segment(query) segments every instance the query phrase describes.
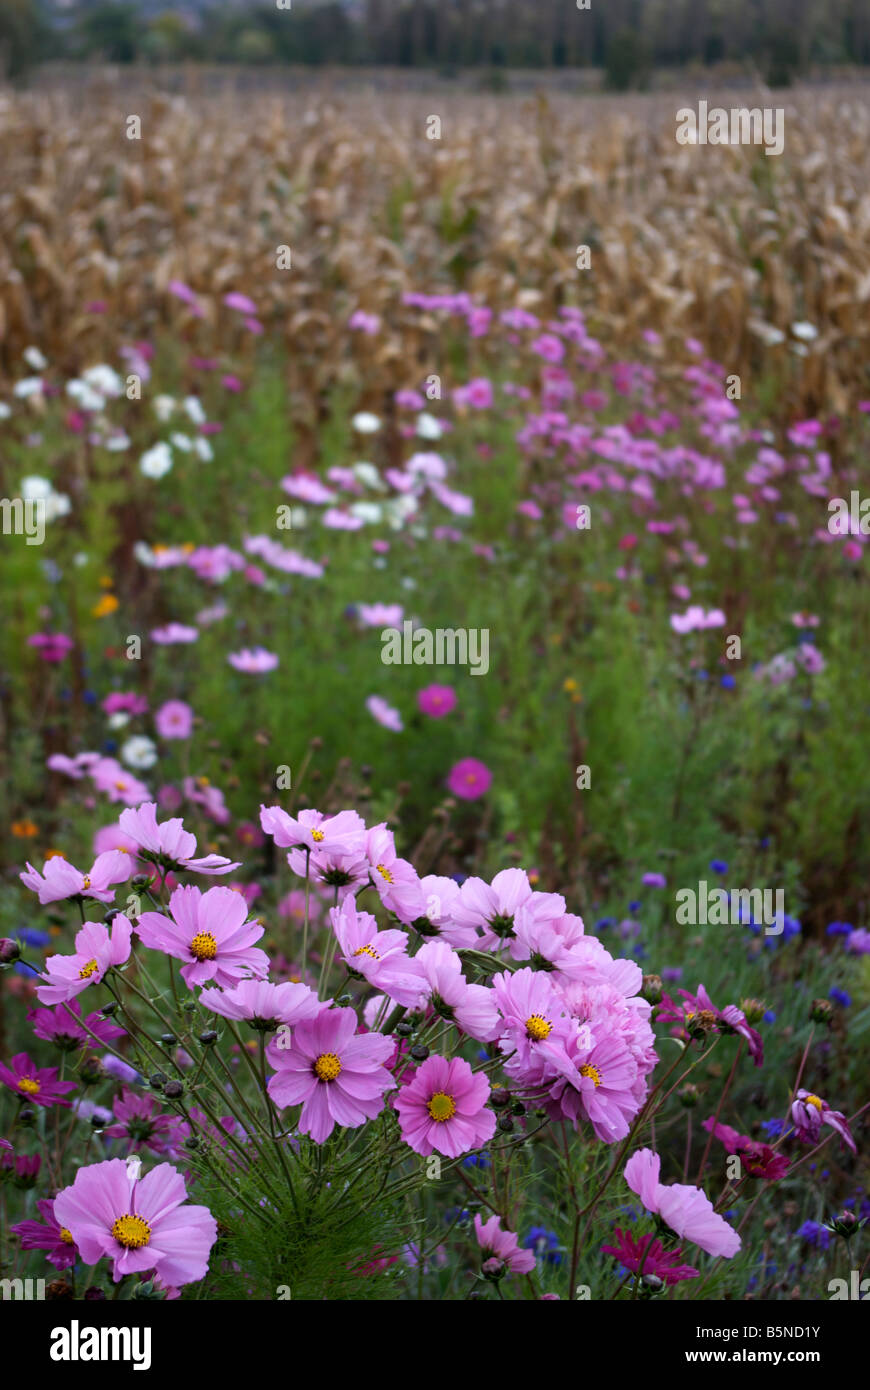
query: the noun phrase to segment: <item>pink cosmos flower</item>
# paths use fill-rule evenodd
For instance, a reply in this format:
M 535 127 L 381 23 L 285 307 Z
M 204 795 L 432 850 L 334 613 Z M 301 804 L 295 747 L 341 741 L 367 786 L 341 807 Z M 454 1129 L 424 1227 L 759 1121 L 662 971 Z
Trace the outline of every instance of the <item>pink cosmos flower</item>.
M 172 700 L 164 703 L 155 713 L 155 724 L 158 734 L 165 739 L 185 739 L 190 736 L 193 726 L 193 709 L 183 701 Z
M 682 1256 L 682 1249 L 666 1251 L 661 1242 L 650 1233 L 637 1238 L 617 1227 L 615 1231 L 617 1246 L 601 1246 L 602 1253 L 610 1254 L 625 1268 L 637 1276 L 639 1271 L 642 1277 L 651 1275 L 660 1279 L 668 1286 L 674 1285 L 682 1280 L 699 1276 L 699 1271 L 690 1266 L 676 1263 Z
M 453 1022 L 459 1029 L 480 1041 L 490 1041 L 498 1035 L 500 1021 L 493 991 L 481 985 L 467 983 L 462 972 L 462 962 L 454 950 L 444 941 L 431 941 L 425 943 L 410 963 L 419 974 L 419 991 L 438 1015 Z
M 441 718 L 446 716 L 455 708 L 457 701 L 456 694 L 452 687 L 434 684 L 420 690 L 417 695 L 417 703 L 421 712 L 431 718 Z
M 74 999 L 51 1008 L 36 1008 L 28 1011 L 27 1018 L 32 1025 L 35 1036 L 53 1043 L 64 1052 L 92 1046 L 95 1038 L 108 1044 L 125 1035 L 125 1030 L 112 1023 L 96 1011 L 82 1019 L 81 1006 L 78 1000 Z
M 217 1223 L 206 1207 L 186 1204 L 187 1193 L 183 1176 L 169 1164 L 160 1164 L 139 1180 L 120 1158 L 80 1168 L 72 1185 L 59 1192 L 54 1201 L 54 1218 L 71 1233 L 84 1263 L 93 1266 L 104 1256 L 113 1261 L 113 1278 L 116 1283 L 125 1275 L 153 1270 L 164 1284 L 176 1287 L 204 1278 L 209 1266 L 209 1253 L 217 1238 Z
M 376 334 L 380 328 L 381 322 L 380 316 L 360 310 L 355 310 L 348 321 L 348 327 L 352 330 L 358 330 L 369 336 Z
M 482 879 L 473 876 L 466 879 L 461 886 L 459 899 L 452 909 L 453 920 L 461 926 L 480 929 L 480 945 L 486 949 L 496 949 L 508 938 L 513 937 L 515 917 L 521 905 L 531 897 L 533 892 L 526 873 L 517 867 L 497 872 L 490 886 Z
M 317 1016 L 324 1007 L 315 993 L 304 984 L 292 982 L 276 984 L 263 980 L 248 979 L 227 990 L 205 989 L 200 994 L 199 1003 L 222 1017 L 235 1020 L 244 1020 L 257 1030 L 272 1031 L 283 1025 L 288 1027 Z
M 257 647 L 252 649 L 244 648 L 238 652 L 229 654 L 226 660 L 237 670 L 251 674 L 265 673 L 275 669 L 279 663 L 278 656 L 261 647 Z
M 138 1095 L 127 1087 L 123 1087 L 120 1097 L 114 1099 L 113 1110 L 117 1122 L 106 1128 L 103 1132 L 109 1137 L 127 1139 L 132 1152 L 137 1152 L 146 1147 L 156 1153 L 169 1155 L 180 1146 L 184 1137 L 183 1122 L 175 1115 L 161 1112 L 153 1095 Z
M 77 933 L 75 939 L 75 952 L 70 956 L 55 954 L 48 957 L 44 971 L 40 978 L 46 982 L 35 990 L 40 1003 L 52 1006 L 70 1000 L 89 986 L 100 982 L 110 968 L 123 964 L 130 958 L 132 927 L 125 915 L 119 914 L 113 918 L 110 932 L 103 923 L 86 922 Z
M 393 1104 L 399 1116 L 402 1139 L 417 1153 L 425 1157 L 436 1151 L 450 1159 L 479 1148 L 492 1139 L 496 1126 L 496 1113 L 485 1107 L 490 1095 L 490 1083 L 483 1072 L 474 1073 L 464 1058 L 456 1057 L 450 1060 L 435 1055 L 429 1057 L 417 1070 L 411 1082 L 401 1089 Z
M 245 314 L 252 315 L 257 313 L 257 306 L 249 297 L 239 292 L 232 291 L 224 296 L 223 301 L 224 305 Z
M 840 1135 L 841 1141 L 857 1153 L 856 1145 L 845 1117 L 842 1113 L 832 1109 L 826 1100 L 804 1089 L 799 1089 L 791 1108 L 791 1117 L 801 1143 L 818 1143 L 822 1123 L 829 1125 Z
M 525 968 L 513 973 L 498 973 L 493 980 L 493 989 L 498 1010 L 501 1016 L 497 1037 L 501 1051 L 514 1053 L 516 1070 L 527 1082 L 536 1082 L 555 1074 L 552 1052 L 556 1049 L 564 1050 L 577 1026 L 547 972 Z
M 404 932 L 396 929 L 380 930 L 376 919 L 369 913 L 358 910 L 352 896 L 348 896 L 341 906 L 330 910 L 330 920 L 341 949 L 341 959 L 349 970 L 359 975 L 398 1003 L 413 1008 L 419 1004 L 423 991 L 414 960 L 407 955 L 408 937 Z
M 198 629 L 177 623 L 171 623 L 150 631 L 151 639 L 160 645 L 187 644 L 195 642 L 198 638 Z
M 474 1220 L 475 1235 L 484 1257 L 484 1263 L 493 1260 L 511 1272 L 525 1274 L 532 1272 L 535 1268 L 536 1260 L 534 1252 L 520 1248 L 517 1235 L 513 1232 L 501 1230 L 501 1217 L 495 1214 L 483 1223 L 479 1215 L 475 1215 Z
M 108 715 L 120 712 L 128 713 L 133 716 L 140 715 L 148 711 L 148 703 L 145 698 L 137 695 L 133 692 L 121 692 L 115 691 L 106 696 L 101 703 L 102 710 Z
M 677 991 L 685 1000 L 684 1005 L 678 1005 L 667 995 L 663 996 L 658 1016 L 661 1021 L 684 1021 L 690 1036 L 701 1035 L 708 1027 L 723 1034 L 739 1034 L 747 1041 L 749 1051 L 757 1067 L 763 1064 L 763 1041 L 760 1034 L 750 1026 L 743 1012 L 735 1005 L 729 1005 L 720 1011 L 714 1006 L 702 983 L 695 996 L 684 990 Z
M 145 784 L 130 774 L 113 758 L 102 758 L 91 766 L 91 775 L 97 790 L 106 793 L 110 802 L 122 802 L 127 805 L 134 806 L 148 799 L 150 794 Z
M 599 1041 L 594 1041 L 588 1024 L 567 1040 L 563 1055 L 554 1049 L 552 1057 L 559 1078 L 552 1087 L 547 1108 L 571 1120 L 576 1127 L 583 1115 L 589 1119 L 598 1138 L 607 1144 L 626 1138 L 631 1122 L 639 1111 L 642 1101 L 636 1094 L 637 1064 L 623 1040 L 614 1034 L 602 1036 Z
M 420 881 L 423 908 L 419 916 L 413 920 L 413 927 L 424 937 L 438 936 L 457 949 L 473 947 L 478 943 L 478 934 L 474 925 L 462 925 L 454 919 L 454 909 L 460 898 L 460 886 L 454 879 L 436 875 L 426 875 Z
M 266 953 L 253 945 L 265 932 L 260 921 L 247 921 L 247 904 L 242 896 L 225 887 L 214 887 L 203 894 L 196 886 L 183 886 L 175 889 L 170 898 L 169 907 L 170 918 L 156 912 L 142 913 L 137 922 L 137 932 L 144 945 L 152 949 L 162 951 L 184 962 L 181 973 L 188 987 L 211 983 L 223 988 L 231 988 L 248 975 L 264 977 L 270 965 Z
M 462 760 L 452 767 L 447 778 L 447 785 L 451 793 L 463 800 L 475 800 L 486 794 L 490 787 L 493 779 L 492 773 L 485 764 L 477 759 L 470 757 Z
M 279 847 L 308 849 L 319 854 L 360 852 L 364 848 L 366 829 L 364 821 L 356 811 L 348 810 L 329 817 L 314 809 L 303 809 L 295 819 L 279 806 L 267 807 L 260 805 L 260 823 L 266 834 L 272 836 Z
M 327 1139 L 336 1125 L 355 1128 L 376 1117 L 384 1107 L 384 1095 L 396 1085 L 385 1065 L 394 1052 L 394 1040 L 377 1033 L 356 1034 L 357 1016 L 351 1008 L 328 1008 L 313 1020 L 301 1022 L 295 1029 L 290 1050 L 282 1049 L 276 1040 L 268 1045 L 267 1055 L 276 1072 L 269 1080 L 267 1089 L 272 1100 L 281 1108 L 303 1104 L 297 1129 L 320 1145 Z
M 214 854 L 194 859 L 197 844 L 195 836 L 183 828 L 183 819 L 177 818 L 158 824 L 156 803 L 149 802 L 134 809 L 125 810 L 119 817 L 119 829 L 136 844 L 139 858 L 159 864 L 164 870 L 185 871 L 210 875 L 221 875 L 238 869 L 242 864 Z
M 371 627 L 399 627 L 402 621 L 404 611 L 402 605 L 397 604 L 391 605 L 381 603 L 367 604 L 361 603 L 356 606 L 357 617 L 364 626 Z
M 0 1062 L 0 1082 L 30 1104 L 47 1107 L 54 1105 L 69 1108 L 71 1103 L 63 1098 L 65 1094 L 76 1089 L 76 1082 L 57 1080 L 58 1068 L 39 1068 L 23 1051 L 12 1058 L 9 1067 Z
M 63 1270 L 74 1265 L 78 1257 L 78 1252 L 70 1232 L 59 1224 L 53 1213 L 54 1203 L 53 1199 L 39 1199 L 37 1205 L 43 1221 L 27 1220 L 9 1228 L 19 1236 L 20 1245 L 23 1250 L 44 1250 L 48 1261 L 58 1269 Z
M 640 1198 L 646 1210 L 659 1217 L 679 1236 L 694 1243 L 711 1255 L 731 1257 L 741 1248 L 741 1238 L 723 1217 L 717 1214 L 705 1193 L 696 1187 L 682 1184 L 662 1185 L 659 1180 L 660 1156 L 645 1148 L 634 1153 L 625 1166 L 624 1175 L 629 1186 Z
M 222 790 L 211 784 L 207 776 L 195 777 L 184 777 L 182 785 L 184 796 L 195 804 L 201 806 L 207 815 L 218 824 L 226 824 L 230 819 L 230 813 L 226 806 Z
M 400 921 L 409 923 L 419 916 L 422 908 L 422 896 L 419 877 L 410 862 L 397 856 L 393 833 L 387 829 L 385 822 L 369 829 L 366 839 L 365 854 L 370 866 L 372 881 L 386 908 L 396 914 Z
M 39 896 L 40 905 L 71 898 L 90 898 L 108 904 L 114 899 L 114 890 L 110 885 L 129 879 L 133 871 L 130 856 L 120 850 L 110 850 L 98 856 L 88 873 L 83 873 L 58 854 L 44 863 L 42 876 L 27 862 L 27 871 L 19 874 L 21 881 Z
M 366 707 L 375 720 L 384 727 L 395 732 L 403 731 L 404 725 L 399 711 L 388 704 L 386 700 L 379 696 L 373 695 L 367 698 L 365 702 Z

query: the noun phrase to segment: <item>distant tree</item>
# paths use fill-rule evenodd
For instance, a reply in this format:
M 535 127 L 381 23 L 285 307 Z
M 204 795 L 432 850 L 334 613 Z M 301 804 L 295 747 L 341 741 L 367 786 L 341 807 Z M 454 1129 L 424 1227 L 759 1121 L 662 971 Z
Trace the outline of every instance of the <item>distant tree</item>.
M 766 79 L 770 87 L 785 87 L 790 86 L 800 67 L 800 49 L 798 41 L 793 32 L 783 27 L 775 29 L 768 35 L 765 43 L 766 61 Z
M 648 78 L 651 57 L 648 45 L 644 38 L 634 30 L 626 28 L 618 31 L 610 41 L 606 50 L 605 61 L 606 81 L 611 90 L 624 91 L 643 86 Z
M 34 0 L 0 0 L 0 74 L 12 79 L 20 77 L 32 66 L 46 56 L 49 36 L 39 16 Z
M 137 56 L 143 35 L 141 20 L 136 10 L 122 4 L 106 3 L 89 10 L 83 15 L 80 26 L 81 36 L 87 56 L 99 56 L 108 61 L 119 63 L 132 63 Z

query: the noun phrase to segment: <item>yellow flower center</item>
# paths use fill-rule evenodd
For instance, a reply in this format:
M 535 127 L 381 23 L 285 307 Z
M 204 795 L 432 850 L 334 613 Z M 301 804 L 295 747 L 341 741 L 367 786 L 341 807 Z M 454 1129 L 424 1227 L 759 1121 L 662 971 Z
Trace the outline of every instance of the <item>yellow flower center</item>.
M 98 965 L 96 959 L 92 959 L 83 966 L 79 973 L 79 979 L 89 979 L 98 969 Z
M 353 954 L 355 956 L 365 954 L 375 960 L 379 960 L 380 958 L 379 954 L 368 944 L 357 949 Z
M 126 781 L 117 780 L 113 783 L 116 790 L 123 791 L 126 789 L 127 785 Z
M 579 1069 L 581 1075 L 592 1079 L 596 1089 L 601 1085 L 601 1077 L 599 1069 L 595 1066 L 591 1064 L 584 1064 Z
M 813 1094 L 809 1094 L 804 1098 L 806 1103 L 813 1106 L 820 1111 L 822 1110 L 822 1102 L 820 1098 Z
M 393 884 L 394 880 L 392 874 L 383 864 L 378 864 L 376 867 L 378 871 L 387 883 Z
M 201 776 L 196 779 L 197 785 L 204 788 L 210 785 L 210 779 L 205 776 Z
M 26 1094 L 31 1095 L 36 1095 L 40 1089 L 40 1084 L 38 1080 L 29 1077 L 25 1077 L 19 1081 L 19 1089 Z
M 319 1080 L 326 1082 L 331 1082 L 337 1079 L 342 1070 L 340 1058 L 335 1053 L 326 1053 L 318 1056 L 314 1065 L 314 1071 Z
M 325 839 L 325 833 L 317 829 L 313 829 L 311 832 L 312 838 L 314 841 L 319 843 Z
M 89 876 L 85 875 L 83 878 L 83 890 L 89 890 L 91 885 L 91 881 Z
M 62 1242 L 71 1246 L 74 1242 L 73 1237 L 70 1231 L 66 1227 L 61 1227 L 59 1231 L 59 1237 Z
M 204 931 L 196 934 L 190 943 L 190 950 L 197 960 L 202 961 L 215 959 L 217 952 L 217 941 L 211 932 Z
M 527 1035 L 530 1039 L 537 1040 L 543 1040 L 547 1038 L 552 1030 L 552 1025 L 538 1013 L 529 1017 L 526 1021 L 526 1027 Z
M 115 1220 L 111 1229 L 111 1233 L 119 1244 L 129 1249 L 137 1249 L 149 1244 L 151 1235 L 150 1225 L 141 1217 L 131 1214 L 125 1214 Z
M 436 1092 L 430 1099 L 427 1104 L 428 1113 L 432 1119 L 438 1122 L 444 1122 L 452 1118 L 456 1111 L 456 1104 L 452 1097 L 442 1092 Z

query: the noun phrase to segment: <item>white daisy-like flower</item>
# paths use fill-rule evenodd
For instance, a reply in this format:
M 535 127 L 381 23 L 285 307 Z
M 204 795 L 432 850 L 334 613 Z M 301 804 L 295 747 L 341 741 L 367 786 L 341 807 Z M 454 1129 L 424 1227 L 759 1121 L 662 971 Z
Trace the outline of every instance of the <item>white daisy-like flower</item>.
M 370 462 L 361 461 L 353 465 L 353 474 L 363 485 L 378 491 L 386 491 L 386 485 L 383 481 L 377 468 Z
M 141 456 L 139 467 L 144 476 L 154 479 L 160 479 L 170 471 L 173 465 L 173 457 L 169 445 L 162 441 L 154 445 Z
M 160 421 L 164 423 L 169 419 L 175 408 L 176 404 L 175 400 L 171 395 L 165 394 L 160 394 L 154 398 L 153 405 L 155 413 Z
M 43 392 L 43 382 L 41 377 L 37 376 L 24 378 L 17 382 L 13 387 L 13 395 L 20 399 L 25 399 L 42 396 Z
M 48 362 L 40 350 L 34 346 L 29 346 L 24 350 L 23 357 L 25 362 L 36 372 L 42 372 L 47 368 Z
M 380 418 L 371 412 L 362 411 L 354 415 L 351 422 L 354 429 L 363 434 L 369 434 L 377 432 L 381 426 Z
M 435 417 L 427 412 L 423 412 L 417 417 L 416 432 L 418 437 L 426 439 L 436 439 L 441 437 L 444 431 L 441 422 Z
M 193 446 L 192 440 L 185 434 L 179 432 L 175 432 L 170 435 L 170 444 L 175 448 L 183 452 L 190 452 Z
M 137 735 L 128 739 L 121 747 L 120 754 L 122 761 L 129 767 L 135 771 L 143 771 L 152 767 L 157 760 L 158 755 L 156 746 L 152 740 L 143 735 Z
M 124 387 L 124 383 L 121 377 L 113 368 L 106 364 L 98 364 L 82 372 L 82 380 L 105 398 L 114 398 L 122 395 Z
M 0 420 L 9 418 L 11 415 L 11 408 L 6 402 L 0 402 Z
M 124 727 L 130 722 L 130 715 L 124 711 L 118 711 L 109 716 L 107 723 L 110 730 L 116 730 Z
M 201 461 L 208 462 L 212 461 L 214 456 L 213 451 L 210 444 L 206 438 L 199 436 L 194 442 L 194 452 Z
M 818 330 L 813 324 L 808 321 L 797 321 L 791 325 L 791 330 L 794 336 L 804 342 L 813 342 L 818 336 Z
M 83 410 L 93 413 L 101 411 L 105 405 L 105 398 L 91 385 L 82 379 L 75 378 L 66 384 L 66 392 L 76 403 Z
M 206 422 L 206 415 L 203 407 L 199 399 L 194 396 L 187 396 L 182 403 L 182 407 L 188 416 L 192 423 L 198 426 Z
M 377 503 L 360 501 L 352 504 L 349 509 L 350 513 L 364 522 L 368 524 L 378 524 L 383 518 L 383 508 Z

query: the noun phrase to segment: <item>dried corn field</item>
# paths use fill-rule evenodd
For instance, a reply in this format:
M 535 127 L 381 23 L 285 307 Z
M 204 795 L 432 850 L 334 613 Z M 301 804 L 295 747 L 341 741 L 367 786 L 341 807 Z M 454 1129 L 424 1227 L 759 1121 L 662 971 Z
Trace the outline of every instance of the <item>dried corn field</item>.
M 29 342 L 72 371 L 107 354 L 119 333 L 146 336 L 168 326 L 204 351 L 213 340 L 219 296 L 231 290 L 255 296 L 270 333 L 290 346 L 299 422 L 327 387 L 357 378 L 346 318 L 356 308 L 381 314 L 387 326 L 376 363 L 366 360 L 366 386 L 392 390 L 398 361 L 431 360 L 437 326 L 402 308 L 407 291 L 464 290 L 495 308 L 521 303 L 543 315 L 562 304 L 579 304 L 612 344 L 629 344 L 648 326 L 681 339 L 691 333 L 732 370 L 768 387 L 767 409 L 793 415 L 847 410 L 867 393 L 870 283 L 870 106 L 863 88 L 831 87 L 762 96 L 748 91 L 705 95 L 723 105 L 784 104 L 785 151 L 769 158 L 761 146 L 682 147 L 675 140 L 675 112 L 693 93 L 633 97 L 491 96 L 433 90 L 414 95 L 376 89 L 237 90 L 192 79 L 179 94 L 104 74 L 96 79 L 0 97 L 0 374 L 13 375 Z M 200 319 L 165 292 L 178 278 L 200 295 Z M 793 323 L 810 323 L 819 333 L 809 345 L 795 340 Z M 441 120 L 441 139 L 427 139 L 427 117 Z M 591 269 L 576 268 L 580 245 L 590 247 Z M 128 139 L 131 114 L 141 120 L 141 139 Z M 280 246 L 289 248 L 290 268 L 276 268 Z

